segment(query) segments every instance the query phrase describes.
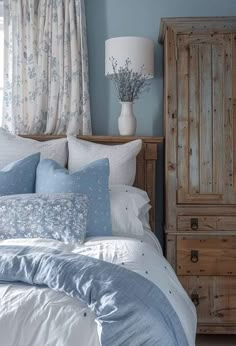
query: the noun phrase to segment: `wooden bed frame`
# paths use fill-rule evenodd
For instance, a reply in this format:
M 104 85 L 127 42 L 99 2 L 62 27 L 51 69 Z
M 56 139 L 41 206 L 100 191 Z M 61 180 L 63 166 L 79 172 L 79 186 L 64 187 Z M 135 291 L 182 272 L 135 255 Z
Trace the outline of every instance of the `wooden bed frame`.
M 157 158 L 158 144 L 161 144 L 163 141 L 163 137 L 140 137 L 118 136 L 78 136 L 78 138 L 92 142 L 109 145 L 123 144 L 132 141 L 136 139 L 142 139 L 143 143 L 141 151 L 137 158 L 137 163 L 136 178 L 134 186 L 135 186 L 143 190 L 147 191 L 152 207 L 150 211 L 150 223 L 152 231 L 155 232 L 155 219 L 156 197 L 156 164 Z M 29 138 L 40 141 L 45 141 L 62 138 L 66 136 L 42 135 L 35 135 L 25 136 L 21 136 L 25 138 Z

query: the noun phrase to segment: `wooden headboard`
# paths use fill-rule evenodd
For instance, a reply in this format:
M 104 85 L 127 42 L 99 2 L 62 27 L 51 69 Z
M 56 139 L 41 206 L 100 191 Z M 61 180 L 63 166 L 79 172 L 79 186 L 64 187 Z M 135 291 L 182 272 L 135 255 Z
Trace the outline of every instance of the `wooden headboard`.
M 156 170 L 157 152 L 158 144 L 163 143 L 163 137 L 140 137 L 118 136 L 78 136 L 78 138 L 92 142 L 109 145 L 123 144 L 139 138 L 143 141 L 142 149 L 137 158 L 137 163 L 136 178 L 134 186 L 135 186 L 143 190 L 147 191 L 152 207 L 150 211 L 150 221 L 151 229 L 155 232 L 155 218 L 156 198 L 155 194 L 156 190 Z M 22 137 L 34 139 L 40 141 L 44 141 L 62 138 L 66 136 L 42 135 L 31 135 L 29 136 L 22 136 Z

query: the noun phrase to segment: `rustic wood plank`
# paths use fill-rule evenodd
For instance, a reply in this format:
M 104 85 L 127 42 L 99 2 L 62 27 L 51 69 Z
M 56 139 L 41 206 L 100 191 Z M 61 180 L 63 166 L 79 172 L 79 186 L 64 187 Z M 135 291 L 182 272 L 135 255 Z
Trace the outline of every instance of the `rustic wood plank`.
M 236 215 L 236 206 L 235 204 L 231 205 L 218 205 L 220 206 L 214 205 L 215 203 L 214 201 L 213 205 L 207 205 L 207 209 L 205 205 L 198 204 L 194 205 L 178 205 L 177 208 L 177 215 L 213 215 L 217 216 L 222 215 L 227 215 L 231 216 Z
M 180 237 L 177 238 L 177 271 L 178 275 L 236 275 L 236 236 L 214 237 L 209 236 L 193 237 Z M 192 258 L 193 254 L 192 250 L 198 253 L 197 258 Z
M 199 45 L 190 45 L 189 68 L 189 121 L 189 148 L 190 146 L 189 153 L 189 193 L 191 194 L 200 193 L 200 169 L 199 165 L 200 161 L 199 152 L 199 115 L 200 97 L 199 90 L 200 92 L 199 83 Z
M 228 334 L 232 335 L 236 334 L 236 325 L 232 323 L 233 324 L 226 323 L 228 324 L 224 323 L 221 322 L 217 324 L 215 323 L 205 324 L 199 323 L 197 326 L 197 333 L 200 334 L 219 334 L 223 335 Z
M 156 194 L 154 189 L 155 185 L 156 177 L 156 162 L 152 160 L 147 160 L 146 163 L 145 185 L 145 187 L 143 190 L 144 190 L 147 192 L 150 199 L 150 203 L 152 207 L 149 213 L 150 214 L 149 218 L 149 222 L 151 226 L 151 228 L 154 227 L 155 223 L 155 208 L 156 204 L 155 202 Z
M 217 217 L 215 216 L 199 216 L 193 215 L 195 216 L 178 216 L 177 221 L 177 227 L 178 231 L 184 232 L 188 231 L 192 232 L 193 231 L 192 224 L 195 222 L 192 220 L 196 219 L 197 229 L 194 231 L 208 231 L 217 230 Z
M 177 90 L 178 94 L 178 125 L 177 123 L 178 131 L 178 150 L 177 154 L 178 158 L 178 203 L 185 203 L 185 196 L 188 192 L 189 180 L 189 138 L 188 134 L 189 124 L 189 52 L 188 47 L 182 46 L 178 51 L 177 72 L 178 86 Z M 179 42 L 184 41 L 186 37 L 182 36 L 178 38 L 178 48 L 179 46 Z
M 223 119 L 222 115 L 224 112 L 224 97 L 223 93 L 224 87 L 224 54 L 223 45 L 213 44 L 212 47 L 212 94 L 213 124 L 213 188 L 212 186 L 213 193 L 223 193 L 223 168 L 224 164 L 223 159 Z
M 165 125 L 165 133 L 169 140 L 165 144 L 165 173 L 166 171 L 165 180 L 166 205 L 165 212 L 165 223 L 167 232 L 171 231 L 176 229 L 176 192 L 177 160 L 176 154 L 177 138 L 177 101 L 176 90 L 177 86 L 176 81 L 176 39 L 172 30 L 168 30 L 165 45 L 165 58 L 166 62 L 165 67 L 165 76 L 164 99 L 165 117 L 164 121 Z
M 181 33 L 193 35 L 198 34 L 208 34 L 209 36 L 216 33 L 224 33 L 222 32 L 229 33 L 236 32 L 236 17 L 232 17 L 228 16 L 229 17 L 194 17 L 162 18 L 160 25 L 159 37 L 158 39 L 160 43 L 164 42 L 167 29 L 169 28 L 175 32 L 181 34 Z
M 106 143 L 122 144 L 125 143 L 138 139 L 142 139 L 145 144 L 145 142 L 150 143 L 163 143 L 164 139 L 165 138 L 161 136 L 155 137 L 157 136 L 98 136 L 93 135 L 89 136 L 77 136 L 77 139 L 78 138 L 92 142 L 96 142 L 101 144 Z M 33 139 L 39 141 L 44 141 L 56 139 L 64 138 L 67 136 L 65 135 L 19 135 L 22 136 L 20 137 Z
M 232 65 L 232 98 L 233 126 L 233 133 L 236 134 L 236 122 L 235 118 L 236 114 L 236 70 L 236 65 L 234 62 Z M 234 204 L 236 200 L 236 137 L 234 134 L 233 139 L 233 180 L 234 200 Z M 236 34 L 232 34 L 232 61 L 236 62 Z
M 212 103 L 211 82 L 212 78 L 211 71 L 212 66 L 211 45 L 207 44 L 199 46 L 199 52 L 200 56 L 199 60 L 200 80 L 200 193 L 212 193 Z
M 176 253 L 177 255 L 176 248 L 176 236 L 169 234 L 168 234 L 166 238 L 166 244 L 165 253 L 168 261 L 176 272 L 176 262 L 177 264 L 176 257 Z
M 215 277 L 193 276 L 191 277 L 181 276 L 180 280 L 182 284 L 188 293 L 190 297 L 194 294 L 198 295 L 199 303 L 197 309 L 198 321 L 199 325 L 211 323 L 212 324 L 220 323 L 221 324 L 227 323 L 231 324 L 235 322 L 236 318 L 236 277 L 231 277 L 227 276 L 221 277 Z M 236 329 L 234 325 L 234 330 L 236 334 Z M 220 329 L 223 331 L 224 329 Z M 211 329 L 211 331 L 215 331 Z
M 218 45 L 224 45 L 224 34 L 215 33 L 211 35 L 207 34 L 202 34 L 190 35 L 192 34 L 186 35 L 188 34 L 181 35 L 181 37 L 185 37 L 185 40 L 183 40 L 179 43 L 179 47 L 190 46 L 198 45 L 197 46 L 203 45 L 207 43 L 209 45 L 213 44 Z
M 224 98 L 225 102 L 224 121 L 224 142 L 223 140 L 224 145 L 223 149 L 224 155 L 224 170 L 225 168 L 224 177 L 224 199 L 225 203 L 232 203 L 234 199 L 233 190 L 233 136 L 234 138 L 233 130 L 232 97 L 232 60 L 231 51 L 232 47 L 231 40 L 231 35 L 225 35 L 225 52 L 224 77 L 225 75 L 224 82 Z
M 235 231 L 236 229 L 236 216 L 217 216 L 217 230 L 220 231 Z

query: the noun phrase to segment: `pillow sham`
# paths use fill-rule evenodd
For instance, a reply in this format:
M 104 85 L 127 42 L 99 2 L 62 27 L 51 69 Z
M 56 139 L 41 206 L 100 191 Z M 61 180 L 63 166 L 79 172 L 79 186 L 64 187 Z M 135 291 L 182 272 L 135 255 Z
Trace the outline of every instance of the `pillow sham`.
M 144 228 L 150 228 L 149 221 L 149 211 L 151 207 L 149 203 L 149 198 L 146 192 L 137 188 L 128 186 L 120 185 L 116 185 L 114 186 L 110 186 L 111 215 L 112 223 L 112 234 L 115 236 L 121 236 L 142 237 L 144 234 Z
M 110 176 L 109 181 L 110 185 L 122 184 L 125 185 L 133 185 L 135 179 L 136 171 L 136 157 L 140 151 L 142 146 L 142 141 L 139 139 L 125 144 L 119 145 L 105 145 L 93 143 L 86 141 L 78 139 L 72 136 L 68 136 L 68 142 L 69 154 L 68 167 L 70 172 L 74 172 L 81 167 L 94 161 L 98 159 L 107 158 L 109 159 L 110 167 Z
M 62 241 L 66 243 L 72 243 L 76 242 L 83 243 L 85 238 L 87 221 L 88 205 L 88 197 L 81 194 L 27 194 L 25 195 L 17 195 L 0 197 L 0 239 L 27 238 L 39 238 L 54 239 Z
M 87 228 L 87 236 L 105 236 L 112 235 L 111 226 L 110 203 L 108 182 L 109 178 L 109 163 L 108 159 L 101 159 L 103 160 L 98 160 L 82 168 L 78 171 L 72 174 L 52 160 L 42 160 L 39 164 L 37 169 L 36 188 L 36 193 L 79 193 L 86 194 L 89 198 L 89 206 Z
M 52 159 L 58 162 L 60 165 L 65 166 L 67 163 L 68 156 L 67 139 L 65 138 L 60 139 L 41 142 L 35 140 L 22 138 L 18 136 L 11 134 L 4 129 L 0 127 L 0 169 L 12 162 L 18 160 L 22 159 L 32 154 L 40 152 L 41 154 L 41 159 Z
M 31 193 L 35 192 L 35 187 L 36 169 L 40 159 L 40 153 L 35 154 L 23 159 L 12 163 L 3 168 L 0 172 L 0 195 L 24 194 Z

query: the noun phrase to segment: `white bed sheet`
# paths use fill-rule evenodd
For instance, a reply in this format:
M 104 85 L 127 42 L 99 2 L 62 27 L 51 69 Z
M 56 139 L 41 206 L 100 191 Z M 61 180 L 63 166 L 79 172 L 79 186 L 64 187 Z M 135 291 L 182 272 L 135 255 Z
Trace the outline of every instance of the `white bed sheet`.
M 61 293 L 55 292 L 47 288 L 34 287 L 22 284 L 11 284 L 5 283 L 0 285 L 0 345 L 5 346 L 94 346 L 99 345 L 95 316 L 85 304 Z M 65 244 L 58 241 L 37 239 L 0 241 L 0 252 L 1 245 L 14 244 L 33 245 L 58 249 L 63 251 L 84 254 L 119 265 L 123 262 L 126 268 L 142 275 L 156 284 L 166 296 L 175 310 L 183 326 L 190 346 L 195 345 L 196 312 L 194 306 L 179 282 L 173 270 L 163 256 L 159 243 L 151 232 L 146 232 L 143 240 L 136 240 L 129 238 L 118 237 L 92 238 L 88 239 L 84 245 L 77 245 Z

